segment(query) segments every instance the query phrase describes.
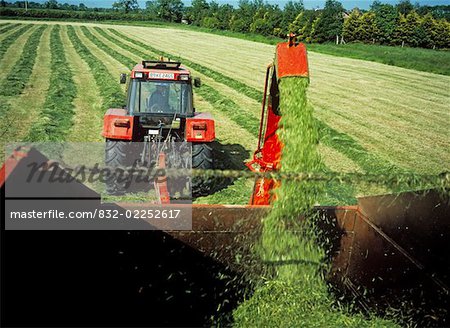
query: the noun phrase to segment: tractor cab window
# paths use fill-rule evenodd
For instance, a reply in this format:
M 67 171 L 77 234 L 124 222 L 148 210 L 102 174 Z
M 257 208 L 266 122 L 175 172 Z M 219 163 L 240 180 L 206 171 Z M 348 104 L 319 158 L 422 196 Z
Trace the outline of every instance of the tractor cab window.
M 129 89 L 129 110 L 135 113 L 139 113 L 184 114 L 189 114 L 193 112 L 192 105 L 192 91 L 190 83 L 178 81 L 150 81 L 132 80 Z

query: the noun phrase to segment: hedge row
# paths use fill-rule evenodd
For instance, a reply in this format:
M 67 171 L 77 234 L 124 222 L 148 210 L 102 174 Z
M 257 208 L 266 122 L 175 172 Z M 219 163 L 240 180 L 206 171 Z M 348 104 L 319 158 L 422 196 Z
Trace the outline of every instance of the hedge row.
M 2 60 L 6 52 L 13 43 L 17 41 L 17 37 L 18 38 L 33 26 L 32 24 L 27 24 L 8 36 L 0 42 L 0 60 Z
M 0 16 L 7 17 L 29 18 L 52 19 L 67 19 L 94 20 L 98 21 L 107 20 L 136 21 L 149 21 L 151 20 L 148 15 L 139 13 L 127 14 L 120 12 L 110 11 L 106 12 L 84 11 L 49 10 L 45 9 L 29 9 L 26 11 L 20 8 L 0 8 Z
M 57 24 L 52 30 L 50 38 L 51 58 L 51 65 L 52 71 L 48 93 L 44 104 L 44 108 L 38 121 L 32 127 L 29 134 L 26 139 L 28 141 L 64 141 L 73 124 L 72 118 L 75 112 L 73 101 L 77 94 L 77 90 L 76 85 L 73 79 L 73 73 L 66 58 L 65 53 L 60 34 L 61 27 Z
M 88 65 L 95 80 L 97 86 L 99 87 L 100 93 L 103 99 L 103 105 L 107 108 L 122 107 L 125 102 L 125 96 L 116 78 L 111 75 L 107 66 L 103 62 L 93 55 L 80 39 L 76 33 L 73 26 L 68 26 L 68 35 L 71 42 L 77 52 L 80 56 Z
M 31 35 L 25 44 L 21 55 L 14 67 L 11 73 L 7 75 L 0 88 L 0 95 L 5 96 L 12 96 L 21 94 L 30 78 L 36 61 L 37 51 L 43 33 L 47 26 L 46 24 L 36 29 Z

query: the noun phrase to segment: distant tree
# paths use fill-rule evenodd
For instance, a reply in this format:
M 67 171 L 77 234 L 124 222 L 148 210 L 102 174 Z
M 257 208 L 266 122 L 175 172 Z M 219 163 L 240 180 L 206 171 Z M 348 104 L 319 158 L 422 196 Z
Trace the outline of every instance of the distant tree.
M 214 16 L 207 16 L 209 17 L 204 17 L 202 22 L 202 26 L 207 28 L 214 29 L 218 29 L 220 26 L 220 22 L 218 18 Z
M 230 29 L 231 31 L 240 32 L 244 31 L 246 27 L 246 21 L 245 23 L 244 19 L 240 18 L 238 14 L 234 13 L 231 18 L 229 23 Z
M 437 22 L 436 27 L 436 37 L 435 41 L 436 47 L 441 48 L 450 49 L 450 24 L 447 20 L 443 19 L 439 19 Z
M 56 0 L 49 0 L 45 2 L 45 8 L 48 9 L 58 9 L 59 7 L 58 1 Z
M 157 17 L 165 21 L 176 22 L 181 22 L 183 11 L 184 6 L 182 0 L 156 0 L 155 5 L 156 5 L 157 13 Z
M 78 5 L 79 9 L 80 10 L 84 11 L 88 9 L 86 5 L 83 3 L 81 3 Z
M 233 6 L 229 4 L 224 4 L 219 7 L 217 14 L 217 18 L 219 19 L 219 24 L 218 28 L 221 29 L 229 29 L 229 26 L 231 18 L 233 14 L 234 10 Z
M 436 32 L 437 30 L 436 21 L 431 14 L 430 12 L 423 17 L 422 17 L 419 28 L 419 34 L 423 34 L 419 42 L 418 46 L 424 48 L 434 48 L 436 45 L 435 41 L 436 39 Z
M 209 6 L 206 0 L 192 0 L 191 6 L 188 9 L 186 13 L 186 18 L 191 22 L 196 25 L 201 25 L 202 22 L 204 17 L 207 16 L 207 11 L 208 13 Z
M 407 15 L 412 11 L 414 10 L 414 7 L 410 1 L 411 0 L 401 0 L 396 6 L 398 12 L 406 16 Z
M 376 16 L 374 12 L 370 11 L 366 12 L 360 16 L 360 23 L 356 36 L 359 41 L 367 43 L 372 43 L 375 41 L 375 37 L 377 34 Z
M 420 29 L 423 31 L 424 35 L 420 42 L 419 46 L 421 47 L 428 48 L 432 48 L 436 47 L 437 32 L 438 28 L 436 20 L 434 18 L 430 12 L 423 17 L 420 25 Z
M 372 11 L 376 11 L 379 10 L 382 5 L 383 5 L 381 1 L 376 0 L 374 1 L 373 2 L 370 7 Z
M 238 9 L 237 7 L 236 13 L 239 17 L 238 19 L 240 27 L 240 32 L 250 32 L 250 26 L 254 20 L 255 16 L 259 9 L 265 6 L 263 0 L 256 0 L 252 1 L 248 0 L 240 0 L 238 4 Z
M 406 16 L 402 14 L 399 14 L 395 27 L 395 29 L 391 40 L 391 44 L 400 45 L 404 44 L 408 44 L 408 23 L 406 19 Z
M 388 4 L 380 4 L 373 2 L 372 9 L 375 14 L 376 29 L 377 33 L 375 36 L 376 41 L 382 44 L 389 44 L 393 41 L 394 35 L 396 28 L 397 23 L 398 13 L 397 9 L 393 6 Z
M 281 34 L 281 30 L 279 27 L 281 23 L 282 17 L 282 12 L 278 6 L 274 5 L 265 4 L 259 7 L 253 17 L 252 23 L 250 25 L 249 31 L 253 33 L 261 34 L 266 36 L 273 35 L 276 33 Z M 277 30 L 275 33 L 275 28 Z
M 289 30 L 297 35 L 298 39 L 302 41 L 311 42 L 311 34 L 313 23 L 318 16 L 317 11 L 311 10 L 305 10 L 297 16 L 293 23 L 289 25 Z
M 112 9 L 124 11 L 125 13 L 129 13 L 130 11 L 137 10 L 139 7 L 137 0 L 119 0 L 115 2 L 114 2 L 112 6 L 114 8 Z
M 360 39 L 360 35 L 359 35 L 361 27 L 361 13 L 358 9 L 354 9 L 343 23 L 343 30 L 342 34 L 346 42 L 357 41 L 361 41 Z
M 411 11 L 406 17 L 406 31 L 405 31 L 407 38 L 407 44 L 411 46 L 416 47 L 421 43 L 421 40 L 425 38 L 424 33 L 424 32 L 421 28 L 421 18 L 415 11 Z
M 0 2 L 0 6 L 2 7 L 6 7 L 6 1 L 5 0 L 1 0 Z
M 319 17 L 315 21 L 313 25 L 312 32 L 313 40 L 319 42 L 324 42 L 336 40 L 336 36 L 342 35 L 344 9 L 342 5 L 339 1 L 333 0 L 327 0 L 324 8 Z
M 281 29 L 283 33 L 283 34 L 287 34 L 289 32 L 293 32 L 289 30 L 290 24 L 291 24 L 296 20 L 297 16 L 303 12 L 304 8 L 303 1 L 288 1 L 284 7 L 283 12 L 283 17 L 281 23 Z

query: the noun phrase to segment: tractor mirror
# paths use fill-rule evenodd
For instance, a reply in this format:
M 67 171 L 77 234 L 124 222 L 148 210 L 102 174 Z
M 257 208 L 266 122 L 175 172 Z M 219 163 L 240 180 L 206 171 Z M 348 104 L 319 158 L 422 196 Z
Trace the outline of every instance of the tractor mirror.
M 197 77 L 195 78 L 194 79 L 194 86 L 198 88 L 199 87 L 201 87 L 201 79 Z
M 121 73 L 120 76 L 120 84 L 125 84 L 127 79 L 127 74 L 125 73 Z

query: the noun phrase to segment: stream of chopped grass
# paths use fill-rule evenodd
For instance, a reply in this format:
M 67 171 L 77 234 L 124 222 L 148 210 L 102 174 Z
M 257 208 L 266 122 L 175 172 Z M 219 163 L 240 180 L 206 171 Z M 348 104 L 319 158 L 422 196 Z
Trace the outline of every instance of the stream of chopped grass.
M 345 308 L 337 303 L 329 291 L 324 276 L 326 265 L 325 260 L 326 250 L 320 245 L 318 233 L 312 208 L 324 191 L 324 184 L 320 182 L 306 181 L 299 183 L 293 180 L 283 180 L 280 187 L 276 191 L 277 199 L 273 205 L 273 209 L 263 221 L 262 235 L 256 249 L 263 263 L 269 263 L 274 270 L 268 269 L 263 281 L 255 291 L 251 298 L 241 304 L 234 312 L 234 325 L 241 327 L 293 327 L 297 326 L 308 327 L 371 327 L 375 326 L 392 327 L 397 326 L 394 322 L 377 318 L 368 318 L 358 313 L 351 313 Z M 307 79 L 290 77 L 280 80 L 280 109 L 283 115 L 282 120 L 283 129 L 278 132 L 284 145 L 282 156 L 282 165 L 281 172 L 302 172 L 317 173 L 322 171 L 324 166 L 317 150 L 319 139 L 319 130 L 313 115 L 312 107 L 308 106 L 306 98 Z M 299 217 L 304 215 L 305 219 L 300 222 Z

